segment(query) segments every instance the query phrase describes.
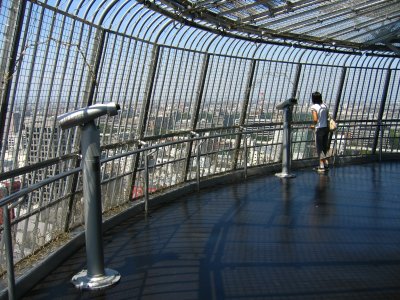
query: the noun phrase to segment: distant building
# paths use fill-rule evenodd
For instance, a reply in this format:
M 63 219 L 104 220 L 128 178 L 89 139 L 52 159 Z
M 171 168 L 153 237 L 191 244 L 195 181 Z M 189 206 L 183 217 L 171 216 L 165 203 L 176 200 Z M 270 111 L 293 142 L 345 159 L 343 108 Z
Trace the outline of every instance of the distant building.
M 22 130 L 26 141 L 26 148 L 24 160 L 26 165 L 30 165 L 56 157 L 60 156 L 66 152 L 67 144 L 67 139 L 63 137 L 64 133 L 55 122 L 55 117 L 47 117 L 39 115 L 35 117 L 27 117 Z M 27 183 L 28 185 L 42 180 L 52 175 L 60 172 L 58 164 L 45 169 L 41 169 L 31 173 L 28 173 Z M 58 182 L 56 182 L 52 185 L 46 186 L 45 190 L 41 190 L 41 196 L 39 196 L 39 191 L 33 194 L 34 201 L 39 199 L 39 197 L 45 200 L 50 199 L 53 195 L 58 193 L 60 186 Z M 70 140 L 74 140 L 70 136 Z

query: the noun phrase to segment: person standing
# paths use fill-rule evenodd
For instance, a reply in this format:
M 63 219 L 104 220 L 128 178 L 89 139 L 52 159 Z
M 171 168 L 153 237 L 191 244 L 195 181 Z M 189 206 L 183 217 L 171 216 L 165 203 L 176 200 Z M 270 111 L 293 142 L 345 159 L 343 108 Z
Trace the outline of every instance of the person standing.
M 329 167 L 329 163 L 327 158 L 327 154 L 329 149 L 328 140 L 329 135 L 328 120 L 329 111 L 328 107 L 324 104 L 322 100 L 322 96 L 320 92 L 312 92 L 312 104 L 311 109 L 313 124 L 310 128 L 315 129 L 315 140 L 317 153 L 319 160 L 319 166 L 316 168 L 318 172 L 325 172 Z

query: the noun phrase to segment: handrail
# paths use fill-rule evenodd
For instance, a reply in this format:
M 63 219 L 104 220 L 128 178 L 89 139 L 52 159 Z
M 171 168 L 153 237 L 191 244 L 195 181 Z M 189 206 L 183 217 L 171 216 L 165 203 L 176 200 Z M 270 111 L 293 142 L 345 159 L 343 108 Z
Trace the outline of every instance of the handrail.
M 11 194 L 1 199 L 0 200 L 0 207 L 4 206 L 11 203 L 12 202 L 17 199 L 27 195 L 28 194 L 60 179 L 64 178 L 76 173 L 80 172 L 83 168 L 79 167 L 56 175 L 38 182 L 27 187 L 23 188 L 17 192 Z
M 80 155 L 77 153 L 72 153 L 56 158 L 50 159 L 26 166 L 9 171 L 0 174 L 0 182 L 18 176 L 46 167 L 53 165 L 60 162 L 75 158 Z M 150 141 L 163 138 L 173 137 L 179 135 L 186 135 L 190 133 L 190 131 L 185 131 L 183 132 L 178 132 L 160 136 L 152 136 L 143 138 L 144 141 Z M 348 119 L 344 120 L 336 120 L 339 124 L 354 123 L 362 123 L 366 122 L 371 123 L 379 123 L 379 120 L 365 119 L 357 119 L 353 120 Z M 133 150 L 128 152 L 101 160 L 101 163 L 103 163 L 141 152 L 140 150 Z M 265 123 L 243 124 L 242 127 L 256 127 L 275 126 L 282 125 L 282 122 L 273 122 L 269 123 Z M 199 129 L 195 132 L 200 133 L 221 130 L 225 130 L 236 129 L 240 130 L 239 126 L 233 126 L 231 127 L 224 127 L 204 129 Z M 190 139 L 184 139 L 177 142 L 171 142 L 150 146 L 154 148 L 172 145 L 182 142 L 190 142 Z M 313 121 L 292 121 L 291 124 L 296 126 L 301 125 L 311 124 Z M 140 142 L 136 140 L 131 140 L 124 143 L 119 142 L 115 145 L 120 146 Z M 395 119 L 382 119 L 381 123 L 397 123 L 400 121 Z M 276 130 L 275 128 L 263 129 L 251 131 L 250 133 L 257 133 L 265 131 L 271 131 Z M 111 145 L 105 145 L 101 147 L 101 150 L 110 149 Z M 221 137 L 226 134 L 212 135 L 210 138 L 217 137 Z M 377 125 L 372 125 L 362 124 L 362 126 L 375 126 Z M 231 136 L 239 133 L 230 133 Z
M 209 136 L 198 136 L 190 138 L 181 139 L 176 141 L 167 142 L 149 146 L 146 142 L 145 147 L 135 150 L 129 151 L 103 159 L 99 162 L 102 164 L 118 159 L 140 153 L 142 152 L 173 145 L 201 140 L 212 139 L 220 137 L 245 134 L 245 135 L 278 130 L 275 128 L 268 128 L 266 129 L 262 129 L 247 131 L 217 134 Z M 83 169 L 78 167 L 43 180 L 37 183 L 21 189 L 17 192 L 0 199 L 0 206 L 6 205 L 38 189 L 51 183 L 79 172 Z M 24 167 L 3 173 L 0 177 L 0 182 L 23 174 L 22 171 L 29 172 L 57 163 L 63 160 L 59 158 L 57 159 L 52 159 L 29 166 Z M 372 122 L 379 122 L 376 120 L 342 120 L 337 122 L 339 123 Z M 291 125 L 302 125 L 311 124 L 311 122 L 305 121 L 300 122 L 293 121 Z M 365 124 L 360 124 L 363 126 L 368 126 L 372 127 L 377 126 L 389 126 L 382 124 L 371 125 Z M 383 120 L 380 122 L 391 122 L 398 123 L 399 120 L 392 119 L 394 120 Z M 282 125 L 282 123 L 264 123 L 264 126 L 271 126 L 271 124 L 278 125 Z M 73 156 L 65 155 L 63 159 L 73 158 Z M 257 127 L 252 125 L 245 125 L 242 127 Z
M 0 207 L 11 203 L 19 198 L 20 198 L 51 183 L 82 171 L 82 167 L 78 167 L 53 176 L 49 178 L 43 180 L 39 182 L 23 188 L 17 192 L 11 194 L 1 199 L 0 200 Z M 184 143 L 191 142 L 199 140 L 211 139 L 226 136 L 244 134 L 240 132 L 235 132 L 233 133 L 228 133 L 218 134 L 210 136 L 201 136 L 163 143 L 155 145 L 148 146 L 148 144 L 142 148 L 130 151 L 110 157 L 102 159 L 100 162 L 102 164 L 121 158 L 136 154 L 143 152 L 152 150 L 163 147 Z M 4 178 L 1 180 L 6 180 L 15 176 L 20 175 L 21 170 L 27 170 L 32 171 L 36 169 L 32 168 L 25 167 L 27 168 L 19 168 L 17 173 L 12 173 L 13 176 Z M 277 130 L 275 129 L 261 129 L 259 130 L 247 131 L 246 134 L 258 133 L 263 132 Z M 51 162 L 47 164 L 45 162 L 42 164 L 36 164 L 35 166 L 41 165 L 40 167 L 52 165 L 54 160 L 51 160 Z M 7 172 L 9 174 L 12 172 Z

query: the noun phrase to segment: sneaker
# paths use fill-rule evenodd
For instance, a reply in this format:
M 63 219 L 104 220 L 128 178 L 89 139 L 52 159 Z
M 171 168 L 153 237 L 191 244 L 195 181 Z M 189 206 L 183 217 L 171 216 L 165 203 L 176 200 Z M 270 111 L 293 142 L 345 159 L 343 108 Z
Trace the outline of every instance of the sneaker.
M 326 171 L 326 169 L 318 166 L 319 167 L 315 167 L 314 170 L 320 173 L 322 173 Z

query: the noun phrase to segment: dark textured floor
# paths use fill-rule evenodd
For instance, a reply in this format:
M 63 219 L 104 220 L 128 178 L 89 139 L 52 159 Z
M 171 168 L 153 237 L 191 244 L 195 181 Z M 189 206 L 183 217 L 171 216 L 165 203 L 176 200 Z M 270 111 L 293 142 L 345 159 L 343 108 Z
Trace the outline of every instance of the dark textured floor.
M 327 175 L 321 175 L 309 170 L 296 171 L 297 178 L 287 180 L 272 176 L 252 179 L 237 185 L 227 185 L 188 196 L 152 212 L 152 217 L 145 220 L 142 214 L 107 232 L 104 238 L 105 266 L 120 272 L 122 276 L 121 281 L 111 288 L 99 291 L 78 291 L 70 282 L 73 275 L 85 268 L 86 254 L 84 249 L 76 253 L 27 295 L 25 299 L 208 299 L 400 299 L 400 161 L 332 168 Z

